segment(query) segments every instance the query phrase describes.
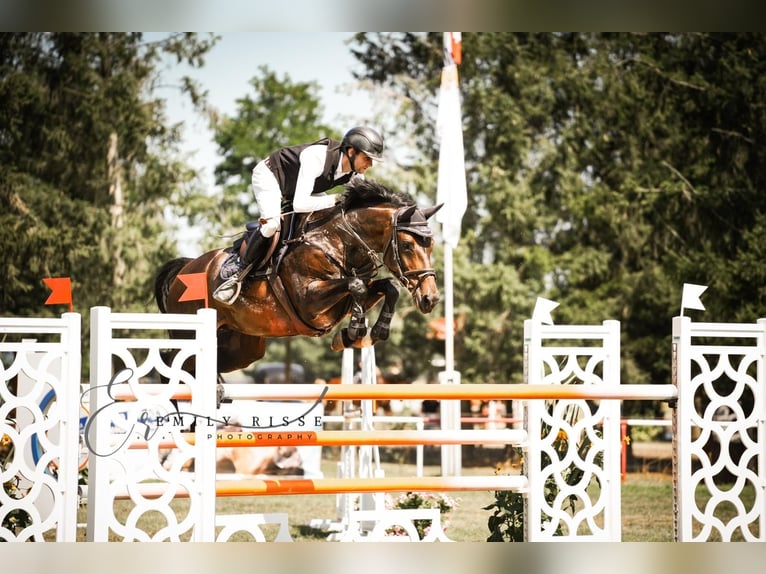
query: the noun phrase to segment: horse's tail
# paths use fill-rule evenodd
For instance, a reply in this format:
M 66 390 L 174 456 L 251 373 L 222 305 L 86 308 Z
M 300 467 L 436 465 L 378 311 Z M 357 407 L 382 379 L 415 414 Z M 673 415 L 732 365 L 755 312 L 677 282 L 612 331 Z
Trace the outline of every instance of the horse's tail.
M 192 260 L 191 258 L 176 258 L 165 263 L 159 270 L 155 279 L 155 299 L 160 312 L 167 313 L 167 307 L 170 285 L 180 271 L 186 264 Z

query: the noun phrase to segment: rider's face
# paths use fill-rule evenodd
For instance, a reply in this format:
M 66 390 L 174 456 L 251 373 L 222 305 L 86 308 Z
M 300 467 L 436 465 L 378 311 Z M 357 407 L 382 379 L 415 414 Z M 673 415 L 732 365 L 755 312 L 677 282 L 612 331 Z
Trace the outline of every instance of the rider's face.
M 351 156 L 353 169 L 358 173 L 363 174 L 366 170 L 372 166 L 373 160 L 363 152 L 359 152 L 353 149 L 353 155 Z

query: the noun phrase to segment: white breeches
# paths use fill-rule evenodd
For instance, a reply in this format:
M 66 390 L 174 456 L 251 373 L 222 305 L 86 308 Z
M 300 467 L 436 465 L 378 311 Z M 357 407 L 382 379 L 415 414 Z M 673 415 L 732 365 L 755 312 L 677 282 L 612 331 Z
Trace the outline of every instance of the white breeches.
M 261 234 L 265 237 L 271 237 L 279 229 L 280 225 L 281 206 L 282 196 L 277 179 L 268 167 L 267 167 L 264 160 L 256 165 L 252 173 L 252 188 L 259 210 L 261 219 L 266 219 L 265 223 L 261 223 Z

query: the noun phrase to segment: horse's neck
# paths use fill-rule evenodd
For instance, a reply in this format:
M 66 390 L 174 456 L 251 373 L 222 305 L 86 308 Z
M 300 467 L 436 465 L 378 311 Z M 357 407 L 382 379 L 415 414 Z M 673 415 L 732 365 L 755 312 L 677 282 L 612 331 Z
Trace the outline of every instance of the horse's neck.
M 356 210 L 349 212 L 345 215 L 347 227 L 352 230 L 364 244 L 368 248 L 378 253 L 383 253 L 390 239 L 390 231 L 392 211 L 390 207 L 385 208 L 381 207 L 368 207 L 368 208 Z

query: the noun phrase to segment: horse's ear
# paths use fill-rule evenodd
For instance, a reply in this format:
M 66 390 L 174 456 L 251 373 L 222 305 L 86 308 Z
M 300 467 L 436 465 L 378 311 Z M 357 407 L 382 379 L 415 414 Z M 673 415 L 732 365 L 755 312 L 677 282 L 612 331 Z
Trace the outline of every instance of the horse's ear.
M 409 221 L 417 209 L 417 205 L 413 204 L 413 205 L 407 207 L 402 210 L 398 217 L 402 221 Z
M 425 208 L 421 210 L 421 211 L 427 220 L 428 219 L 441 209 L 444 205 L 444 203 L 441 203 L 437 205 L 429 208 Z

